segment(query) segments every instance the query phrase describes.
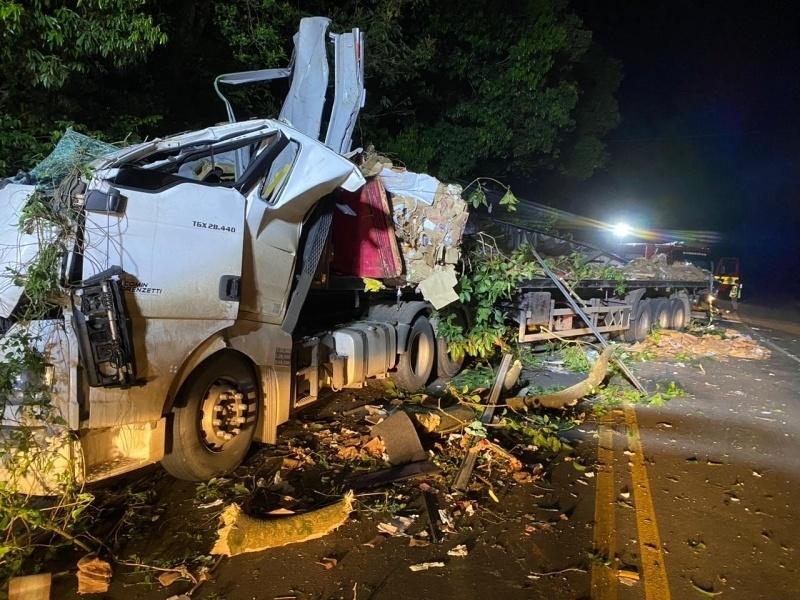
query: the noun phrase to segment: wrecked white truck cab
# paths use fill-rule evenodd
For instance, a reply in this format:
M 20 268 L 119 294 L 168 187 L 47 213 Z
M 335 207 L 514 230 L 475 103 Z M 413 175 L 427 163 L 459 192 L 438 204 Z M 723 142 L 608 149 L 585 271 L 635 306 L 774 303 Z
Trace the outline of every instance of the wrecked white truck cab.
M 339 240 L 360 236 L 365 229 L 349 224 L 355 213 L 339 199 L 343 194 L 358 199 L 366 190 L 386 196 L 376 177 L 368 185 L 358 166 L 345 157 L 363 93 L 360 65 L 363 38 L 356 32 L 334 36 L 337 68 L 352 76 L 345 80 L 337 69 L 336 95 L 323 142 L 318 118 L 305 121 L 305 132 L 283 121 L 265 119 L 236 122 L 134 145 L 94 161 L 89 178 L 62 182 L 57 195 L 74 217 L 74 236 L 59 275 L 67 299 L 47 319 L 28 325 L 46 333 L 36 336 L 36 347 L 46 359 L 52 398 L 71 440 L 63 461 L 86 481 L 103 479 L 159 460 L 172 475 L 191 480 L 204 480 L 236 468 L 252 441 L 275 442 L 277 426 L 287 420 L 292 410 L 318 398 L 320 388 L 361 387 L 367 378 L 394 372 L 401 386 L 422 387 L 438 368 L 451 372 L 461 365 L 451 361 L 427 318 L 432 306 L 404 287 L 366 297 L 358 271 L 334 285 L 331 279 L 334 213 L 339 211 Z M 21 265 L 35 255 L 41 241 L 18 231 L 19 214 L 36 187 L 7 181 L 0 183 L 0 212 L 5 262 Z M 301 22 L 293 68 L 275 71 L 282 76 L 298 71 L 298 64 L 325 56 L 327 20 L 315 18 Z M 294 77 L 283 113 L 322 113 L 327 76 L 319 99 L 321 78 Z M 0 292 L 4 329 L 13 332 L 24 291 L 10 282 Z M 7 433 L 18 424 L 13 397 L 6 402 L 3 426 Z M 28 481 L 33 492 L 48 492 L 49 481 Z M 309 52 L 309 40 L 323 43 Z M 238 73 L 220 81 L 236 83 Z M 240 80 L 264 80 L 244 74 Z

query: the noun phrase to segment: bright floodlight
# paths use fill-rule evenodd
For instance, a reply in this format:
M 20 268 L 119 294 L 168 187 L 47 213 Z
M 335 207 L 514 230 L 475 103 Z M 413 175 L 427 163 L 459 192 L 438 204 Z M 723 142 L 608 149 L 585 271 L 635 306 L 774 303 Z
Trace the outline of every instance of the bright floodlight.
M 623 238 L 628 236 L 632 232 L 630 227 L 627 223 L 621 222 L 613 226 L 612 232 L 616 237 Z

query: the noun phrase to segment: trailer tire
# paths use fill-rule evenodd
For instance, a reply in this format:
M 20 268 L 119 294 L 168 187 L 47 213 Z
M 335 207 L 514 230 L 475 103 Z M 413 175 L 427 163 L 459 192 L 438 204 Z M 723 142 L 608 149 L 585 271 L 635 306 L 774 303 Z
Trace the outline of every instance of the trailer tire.
M 660 329 L 665 330 L 671 328 L 671 307 L 669 299 L 664 298 L 657 298 L 652 301 L 652 329 Z
M 685 304 L 680 298 L 674 298 L 669 301 L 670 313 L 670 329 L 677 330 L 681 330 L 685 328 L 687 319 L 686 313 Z
M 203 481 L 229 473 L 241 464 L 251 444 L 255 431 L 261 402 L 257 378 L 249 362 L 236 352 L 223 351 L 209 357 L 197 367 L 182 386 L 170 417 L 172 438 L 171 448 L 161 461 L 163 467 L 176 478 L 192 481 Z
M 400 355 L 396 370 L 392 376 L 398 387 L 409 392 L 416 392 L 425 386 L 429 380 L 433 370 L 435 358 L 435 338 L 433 329 L 427 317 L 419 316 L 413 322 L 406 341 L 406 348 L 404 353 Z
M 647 336 L 652 326 L 652 312 L 651 301 L 644 299 L 640 299 L 636 306 L 636 311 L 634 316 L 631 321 L 631 325 L 629 329 L 624 332 L 623 337 L 626 342 L 634 342 L 643 341 Z

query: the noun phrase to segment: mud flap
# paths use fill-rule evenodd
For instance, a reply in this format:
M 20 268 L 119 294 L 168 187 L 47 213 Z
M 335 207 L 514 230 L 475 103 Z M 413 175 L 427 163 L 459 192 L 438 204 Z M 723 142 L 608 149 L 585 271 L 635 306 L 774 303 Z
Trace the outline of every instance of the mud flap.
M 73 293 L 73 313 L 76 332 L 78 339 L 80 354 L 90 387 L 128 387 L 136 382 L 135 360 L 130 320 L 125 305 L 121 279 L 122 271 L 121 267 L 114 267 L 84 281 L 82 286 Z

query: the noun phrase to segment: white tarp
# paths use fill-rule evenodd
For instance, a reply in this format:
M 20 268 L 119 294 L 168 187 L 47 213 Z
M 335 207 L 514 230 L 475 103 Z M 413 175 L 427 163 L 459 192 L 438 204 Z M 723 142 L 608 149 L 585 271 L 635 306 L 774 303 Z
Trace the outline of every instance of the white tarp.
M 439 180 L 427 174 L 420 174 L 408 171 L 397 171 L 393 169 L 383 168 L 379 175 L 386 190 L 392 194 L 407 197 L 411 197 L 419 200 L 429 206 L 433 205 L 437 190 L 440 184 Z

